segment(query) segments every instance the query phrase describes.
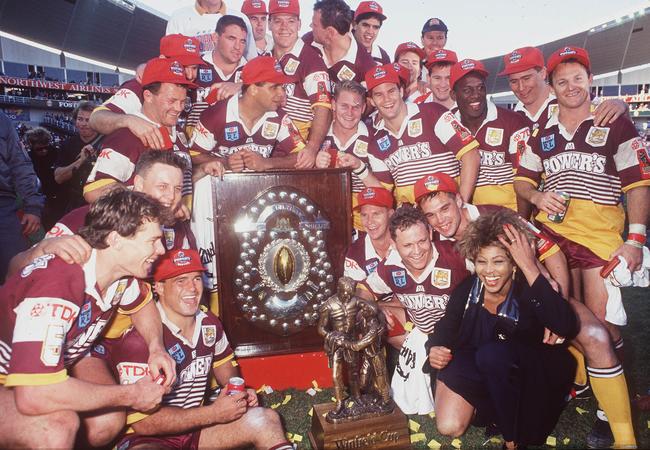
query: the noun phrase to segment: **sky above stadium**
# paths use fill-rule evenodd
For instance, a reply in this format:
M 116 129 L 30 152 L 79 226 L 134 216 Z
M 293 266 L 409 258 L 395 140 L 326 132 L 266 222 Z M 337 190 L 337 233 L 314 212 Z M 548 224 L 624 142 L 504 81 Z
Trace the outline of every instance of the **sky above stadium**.
M 430 17 L 440 17 L 449 27 L 448 48 L 456 51 L 461 58 L 481 59 L 506 53 L 515 48 L 530 45 L 538 45 L 583 31 L 650 6 L 650 0 L 507 0 L 470 0 L 439 2 L 431 0 L 379 0 L 387 17 L 377 42 L 391 54 L 399 43 L 410 40 L 420 43 L 420 33 L 423 23 Z M 195 0 L 138 0 L 139 3 L 168 16 L 179 7 L 193 4 Z M 313 0 L 300 1 L 302 26 L 304 32 L 308 31 L 312 13 Z M 228 4 L 239 10 L 242 0 L 227 0 Z M 350 0 L 349 4 L 355 9 L 360 0 Z

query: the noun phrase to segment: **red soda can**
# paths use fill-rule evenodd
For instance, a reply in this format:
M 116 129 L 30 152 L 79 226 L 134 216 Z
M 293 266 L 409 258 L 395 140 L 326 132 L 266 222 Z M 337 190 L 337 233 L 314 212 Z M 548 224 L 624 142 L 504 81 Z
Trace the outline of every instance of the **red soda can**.
M 245 383 L 243 378 L 239 377 L 231 377 L 226 387 L 226 391 L 227 395 L 234 395 L 241 392 L 244 392 L 245 388 Z
M 556 191 L 557 194 L 562 197 L 564 201 L 565 209 L 563 212 L 555 214 L 547 214 L 547 218 L 551 221 L 555 223 L 561 223 L 564 219 L 568 209 L 571 197 L 569 193 L 562 191 Z
M 159 385 L 163 385 L 165 383 L 166 379 L 166 377 L 164 373 L 160 373 L 154 380 L 154 384 L 155 383 Z

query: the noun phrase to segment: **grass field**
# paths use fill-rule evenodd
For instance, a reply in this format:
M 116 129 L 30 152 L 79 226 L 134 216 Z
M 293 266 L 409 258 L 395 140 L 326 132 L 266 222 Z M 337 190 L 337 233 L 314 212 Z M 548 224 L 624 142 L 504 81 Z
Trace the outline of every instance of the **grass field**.
M 650 288 L 626 288 L 623 292 L 624 303 L 628 314 L 628 326 L 623 329 L 626 348 L 626 360 L 624 364 L 628 385 L 632 396 L 648 393 L 650 386 L 650 354 L 645 346 L 650 340 Z M 310 449 L 307 434 L 311 424 L 309 413 L 313 404 L 328 402 L 332 396 L 332 390 L 324 389 L 313 397 L 303 391 L 292 389 L 260 395 L 265 406 L 274 406 L 283 418 L 287 430 L 300 449 Z M 585 438 L 590 429 L 595 417 L 596 403 L 593 399 L 578 401 L 573 399 L 567 406 L 552 436 L 556 448 L 586 448 Z M 419 433 L 426 437 L 422 440 L 412 444 L 412 448 L 427 448 L 432 439 L 442 444 L 442 448 L 453 448 L 451 439 L 443 437 L 436 431 L 433 419 L 428 416 L 409 416 L 420 425 Z M 470 428 L 466 434 L 460 438 L 460 448 L 500 448 L 501 442 L 485 442 L 484 430 L 480 428 Z M 650 413 L 638 413 L 633 409 L 635 430 L 639 448 L 650 448 Z

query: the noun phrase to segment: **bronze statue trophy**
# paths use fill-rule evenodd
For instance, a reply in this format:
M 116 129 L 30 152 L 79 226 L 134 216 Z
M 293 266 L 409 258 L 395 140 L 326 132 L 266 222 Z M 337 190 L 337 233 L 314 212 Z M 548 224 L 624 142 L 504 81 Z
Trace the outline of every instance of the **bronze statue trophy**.
M 333 380 L 336 403 L 315 405 L 310 439 L 314 448 L 397 448 L 409 443 L 409 435 L 405 416 L 394 403 L 390 396 L 385 357 L 381 342 L 382 336 L 386 330 L 384 317 L 375 304 L 355 296 L 356 282 L 348 277 L 338 279 L 336 294 L 328 298 L 319 308 L 318 332 L 324 339 L 324 346 L 333 374 Z M 346 378 L 349 393 L 346 397 Z

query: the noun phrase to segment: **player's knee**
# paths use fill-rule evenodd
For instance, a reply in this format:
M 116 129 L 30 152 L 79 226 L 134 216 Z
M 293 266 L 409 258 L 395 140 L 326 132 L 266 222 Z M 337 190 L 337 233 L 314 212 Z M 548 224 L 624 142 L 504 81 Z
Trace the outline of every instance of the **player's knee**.
M 583 324 L 577 337 L 579 342 L 588 353 L 593 353 L 601 354 L 609 352 L 612 347 L 609 331 L 607 329 L 603 324 L 594 322 L 587 324 Z
M 445 436 L 451 437 L 455 438 L 463 435 L 468 425 L 463 423 L 455 417 L 451 416 L 445 417 L 436 416 L 436 427 L 439 433 Z
M 273 409 L 260 407 L 257 407 L 248 409 L 248 410 L 245 416 L 246 427 L 250 432 L 252 436 L 258 436 L 263 435 L 271 430 L 282 427 L 279 415 Z
M 87 430 L 87 439 L 89 444 L 94 447 L 100 447 L 105 446 L 112 442 L 122 430 L 125 424 L 126 418 L 125 412 L 115 412 L 85 421 L 85 423 Z
M 54 414 L 49 415 L 47 421 L 43 423 L 43 427 L 39 431 L 41 432 L 32 434 L 30 437 L 33 441 L 34 447 L 47 448 L 72 448 L 74 445 L 75 438 L 80 425 L 80 419 L 76 412 L 68 411 L 61 411 Z

